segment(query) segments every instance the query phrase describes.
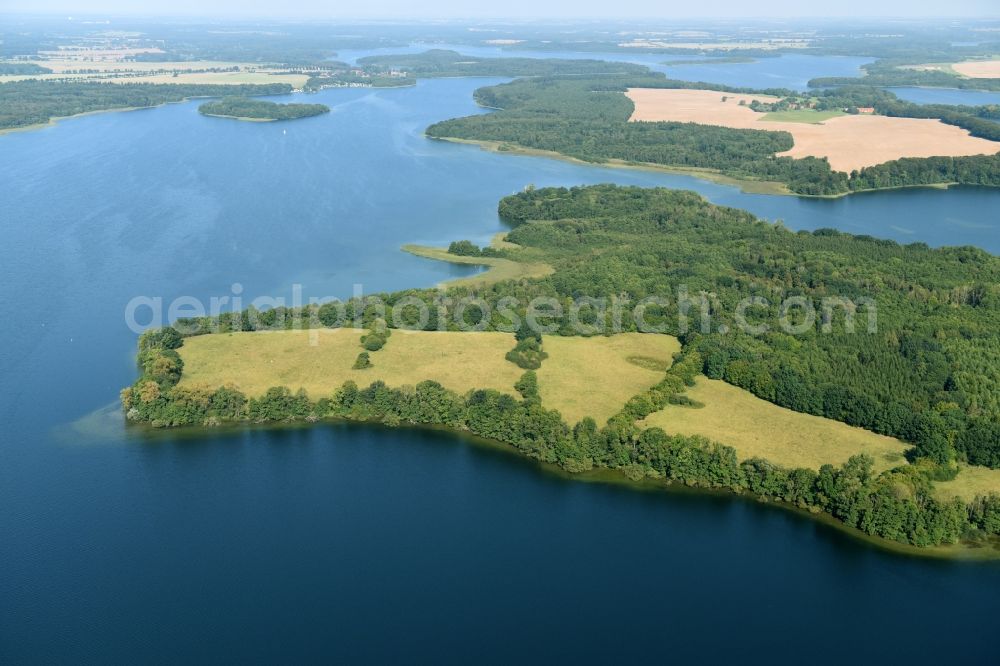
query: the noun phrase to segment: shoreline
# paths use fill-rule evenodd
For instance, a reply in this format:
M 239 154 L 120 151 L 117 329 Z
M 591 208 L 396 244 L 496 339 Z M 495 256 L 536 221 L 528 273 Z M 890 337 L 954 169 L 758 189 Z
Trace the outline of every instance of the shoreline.
M 346 418 L 328 417 L 316 421 L 256 422 L 246 421 L 227 421 L 215 426 L 194 425 L 157 428 L 148 423 L 124 421 L 125 429 L 134 429 L 141 432 L 144 439 L 154 441 L 160 437 L 176 436 L 200 438 L 207 433 L 235 432 L 250 429 L 280 430 L 342 424 L 358 427 L 419 430 L 443 433 L 465 444 L 501 452 L 535 468 L 535 471 L 558 477 L 568 482 L 594 483 L 619 486 L 633 491 L 683 494 L 722 497 L 780 509 L 819 523 L 856 542 L 896 555 L 959 563 L 988 562 L 1000 561 L 1000 540 L 995 539 L 979 544 L 959 543 L 954 545 L 921 547 L 895 542 L 869 535 L 858 529 L 847 525 L 828 513 L 810 511 L 777 499 L 757 497 L 751 493 L 687 484 L 682 481 L 650 476 L 631 478 L 622 469 L 597 467 L 581 472 L 571 472 L 553 463 L 544 462 L 523 454 L 510 444 L 478 435 L 467 430 L 447 426 L 405 422 L 395 425 L 389 425 L 379 420 L 359 420 Z
M 946 182 L 922 184 L 915 184 L 847 191 L 842 193 L 817 195 L 796 193 L 789 190 L 785 184 L 775 181 L 763 181 L 744 179 L 726 175 L 716 170 L 691 167 L 674 167 L 648 163 L 630 162 L 614 158 L 599 162 L 591 162 L 553 151 L 529 148 L 500 141 L 464 139 L 449 137 L 434 137 L 424 134 L 427 139 L 476 146 L 488 152 L 527 156 L 543 157 L 565 161 L 575 164 L 602 167 L 634 169 L 694 177 L 710 182 L 739 188 L 742 193 L 788 196 L 812 199 L 837 199 L 857 194 L 884 192 L 911 189 L 931 189 L 946 190 L 961 184 L 954 182 Z
M 32 131 L 53 126 L 64 120 L 106 113 L 127 112 L 156 108 L 163 105 L 180 102 L 166 102 L 162 104 L 153 106 L 129 107 L 120 107 L 87 111 L 67 116 L 53 116 L 47 122 L 35 123 L 34 124 L 0 129 L 0 136 L 10 133 Z
M 280 119 L 272 118 L 258 118 L 237 116 L 221 114 L 217 114 L 202 112 L 200 112 L 202 116 L 210 117 L 230 119 L 248 122 L 274 122 Z
M 484 286 L 510 279 L 535 278 L 545 277 L 554 273 L 554 267 L 544 263 L 520 262 L 500 257 L 469 256 L 452 254 L 446 248 L 413 244 L 404 244 L 400 249 L 408 254 L 427 259 L 461 265 L 489 267 L 487 269 L 474 275 L 452 278 L 440 282 L 435 286 L 439 288 L 454 287 L 470 287 Z M 489 247 L 502 248 L 507 243 L 504 239 L 507 232 L 499 232 L 492 237 Z
M 214 99 L 210 96 L 192 96 L 180 100 L 163 102 L 159 104 L 147 106 L 129 107 L 118 107 L 103 109 L 97 109 L 67 116 L 53 116 L 46 122 L 16 127 L 6 128 L 0 129 L 0 136 L 10 133 L 26 131 L 31 131 L 53 126 L 57 124 L 61 121 L 93 115 L 108 113 L 128 112 L 159 108 L 165 106 L 172 104 L 181 104 L 192 100 L 201 99 Z
M 758 181 L 731 177 L 714 170 L 689 167 L 673 167 L 648 163 L 628 162 L 624 160 L 612 159 L 599 162 L 592 162 L 553 151 L 530 148 L 499 141 L 465 139 L 449 137 L 435 137 L 424 134 L 427 139 L 438 141 L 477 146 L 488 152 L 557 159 L 575 164 L 590 166 L 635 169 L 696 177 L 720 184 L 738 187 L 745 193 L 754 194 L 776 194 L 798 196 L 787 189 L 784 184 L 773 181 Z
M 323 90 L 347 88 L 380 90 L 381 89 L 391 89 L 410 88 L 414 87 L 418 84 L 415 82 L 413 83 L 406 83 L 391 85 L 380 85 L 378 86 L 369 84 L 365 85 L 337 84 L 325 84 L 315 88 L 305 89 L 306 88 L 293 90 L 292 92 L 299 92 L 307 94 L 313 94 Z
M 105 113 L 126 112 L 158 108 L 172 104 L 179 104 L 200 99 L 213 99 L 217 97 L 197 95 L 174 101 L 170 101 L 148 106 L 126 107 L 120 107 L 92 110 L 66 116 L 53 116 L 48 121 L 10 128 L 0 128 L 0 136 L 20 132 L 33 131 L 53 126 L 64 120 Z M 207 116 L 227 118 L 248 121 L 275 121 L 279 119 L 259 119 L 213 114 L 200 114 Z M 390 89 L 414 87 L 417 83 L 388 86 L 363 86 L 372 89 Z M 305 93 L 311 92 L 294 88 L 290 93 L 281 93 L 274 95 L 264 95 L 264 97 L 281 96 L 286 94 Z
M 92 110 L 66 116 L 53 116 L 46 122 L 16 127 L 0 129 L 0 136 L 10 133 L 26 131 L 31 131 L 53 126 L 62 121 L 92 115 L 107 113 L 128 112 L 159 108 L 173 104 L 181 104 L 200 99 L 217 99 L 216 96 L 195 95 L 174 101 L 168 101 L 149 106 L 119 107 Z M 294 88 L 290 93 L 279 93 L 272 95 L 263 95 L 263 97 L 273 97 L 303 92 Z M 275 119 L 261 119 L 237 118 L 243 120 L 277 120 Z M 219 117 L 236 118 L 232 116 L 216 116 Z M 204 115 L 214 115 L 212 114 L 200 114 Z

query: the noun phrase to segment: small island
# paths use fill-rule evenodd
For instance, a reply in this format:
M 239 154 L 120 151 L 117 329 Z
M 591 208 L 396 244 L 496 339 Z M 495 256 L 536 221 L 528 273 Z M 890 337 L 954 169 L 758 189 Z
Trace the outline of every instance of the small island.
M 219 100 L 202 104 L 198 111 L 204 115 L 250 121 L 261 122 L 297 119 L 319 115 L 330 112 L 330 108 L 322 104 L 309 104 L 295 103 L 283 104 L 240 97 L 226 97 Z

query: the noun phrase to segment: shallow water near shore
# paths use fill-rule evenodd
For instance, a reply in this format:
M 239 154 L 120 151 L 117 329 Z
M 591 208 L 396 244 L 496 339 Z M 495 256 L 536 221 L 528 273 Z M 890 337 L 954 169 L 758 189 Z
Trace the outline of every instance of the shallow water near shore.
M 947 648 L 953 659 L 985 661 L 992 653 L 1000 564 L 916 560 L 878 550 L 796 514 L 727 497 L 635 492 L 624 487 L 566 481 L 513 456 L 444 433 L 344 425 L 206 433 L 198 437 L 125 428 L 116 412 L 99 414 L 74 429 L 71 424 L 114 401 L 120 388 L 134 381 L 134 336 L 123 320 L 128 299 L 227 296 L 290 296 L 296 282 L 308 296 L 349 296 L 357 283 L 367 292 L 430 285 L 471 270 L 400 253 L 403 243 L 439 245 L 463 237 L 482 243 L 504 227 L 496 217 L 497 199 L 523 187 L 607 182 L 695 189 L 719 204 L 743 207 L 797 229 L 826 227 L 931 244 L 971 244 L 999 252 L 998 190 L 968 188 L 882 192 L 829 200 L 757 195 L 690 177 L 493 153 L 423 138 L 424 126 L 444 118 L 479 112 L 470 94 L 489 80 L 448 79 L 395 90 L 340 89 L 292 99 L 329 104 L 332 113 L 295 122 L 253 124 L 200 116 L 196 102 L 71 119 L 34 131 L 0 136 L 0 226 L 5 246 L 0 307 L 11 315 L 0 348 L 0 622 L 1 661 L 342 660 L 470 660 L 494 662 L 659 657 L 745 658 L 747 649 L 809 652 L 811 661 L 835 663 L 857 655 L 919 661 L 941 649 L 941 636 L 963 636 Z

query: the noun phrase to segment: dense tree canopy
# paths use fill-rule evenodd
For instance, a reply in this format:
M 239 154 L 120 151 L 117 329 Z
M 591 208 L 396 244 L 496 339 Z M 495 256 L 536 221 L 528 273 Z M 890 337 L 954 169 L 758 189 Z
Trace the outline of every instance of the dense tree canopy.
M 674 295 L 682 283 L 691 294 L 712 294 L 715 331 L 687 333 L 686 344 L 702 352 L 705 374 L 731 382 L 773 402 L 921 443 L 942 435 L 972 461 L 983 462 L 1000 453 L 1000 437 L 961 437 L 964 431 L 1000 417 L 995 398 L 1000 370 L 1000 304 L 1000 260 L 974 247 L 931 249 L 921 243 L 907 245 L 828 230 L 795 233 L 757 220 L 747 213 L 712 206 L 693 193 L 598 186 L 527 191 L 501 201 L 501 216 L 517 226 L 507 239 L 543 254 L 558 270 L 543 282 L 555 295 L 628 294 L 634 301 L 652 295 Z M 877 331 L 869 332 L 859 323 L 851 333 L 834 319 L 826 333 L 820 316 L 810 329 L 793 336 L 773 329 L 757 336 L 742 333 L 733 318 L 741 299 L 765 296 L 771 305 L 755 310 L 773 322 L 779 315 L 775 301 L 798 294 L 814 300 L 840 296 L 860 303 L 872 298 L 877 306 Z M 678 334 L 676 300 L 663 320 Z
M 645 66 L 628 63 L 593 59 L 528 58 L 524 57 L 496 57 L 482 58 L 465 55 L 449 50 L 436 49 L 418 54 L 393 54 L 363 57 L 358 60 L 358 64 L 367 68 L 400 68 L 419 78 L 471 76 L 547 76 L 555 74 L 570 75 L 585 75 L 615 73 L 622 74 L 641 75 L 649 71 Z
M 330 111 L 328 106 L 321 104 L 302 104 L 298 103 L 282 104 L 243 97 L 227 96 L 220 100 L 204 103 L 199 108 L 199 112 L 205 115 L 209 115 L 260 120 L 288 120 L 320 115 Z
M 25 75 L 50 74 L 53 70 L 35 63 L 25 62 L 0 62 L 0 75 Z

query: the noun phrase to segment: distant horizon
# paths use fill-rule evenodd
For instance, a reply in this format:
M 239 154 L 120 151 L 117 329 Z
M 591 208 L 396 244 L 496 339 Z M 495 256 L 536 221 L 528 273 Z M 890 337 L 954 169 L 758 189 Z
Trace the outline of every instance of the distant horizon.
M 591 15 L 566 16 L 542 15 L 529 17 L 497 16 L 460 16 L 406 15 L 402 14 L 384 15 L 250 14 L 242 15 L 224 14 L 148 13 L 116 11 L 77 13 L 56 10 L 42 11 L 12 11 L 0 8 L 0 17 L 55 18 L 68 20 L 128 18 L 186 20 L 201 20 L 256 21 L 263 20 L 286 21 L 341 21 L 346 20 L 380 22 L 405 21 L 409 22 L 440 23 L 492 22 L 510 24 L 562 23 L 571 24 L 578 22 L 616 21 L 621 22 L 655 21 L 683 23 L 700 21 L 723 22 L 755 21 L 759 22 L 796 23 L 815 21 L 858 22 L 898 22 L 919 23 L 931 20 L 953 20 L 1000 21 L 1000 12 L 993 15 L 950 14 L 909 16 L 895 15 L 848 16 L 844 15 L 807 15 L 792 17 L 772 15 L 741 16 L 737 15 L 671 16 L 609 15 L 605 16 Z
M 704 0 L 693 7 L 664 5 L 650 0 L 628 0 L 611 5 L 593 0 L 550 0 L 546 2 L 527 0 L 510 0 L 504 4 L 504 14 L 495 14 L 496 8 L 486 6 L 472 10 L 451 0 L 427 0 L 419 11 L 403 0 L 382 0 L 368 5 L 364 11 L 356 12 L 339 8 L 331 10 L 320 0 L 301 0 L 291 6 L 260 0 L 151 0 L 138 7 L 130 0 L 96 0 L 81 8 L 81 3 L 70 0 L 8 0 L 0 16 L 56 17 L 149 18 L 232 20 L 323 20 L 464 22 L 471 21 L 531 22 L 544 21 L 572 22 L 597 20 L 682 22 L 686 21 L 755 20 L 794 22 L 806 20 L 866 21 L 975 20 L 1000 20 L 1000 9 L 993 0 L 954 0 L 943 12 L 941 3 L 889 0 L 873 3 L 862 0 L 845 0 L 835 5 L 805 7 L 796 0 L 761 0 L 749 14 L 746 5 L 732 0 Z

